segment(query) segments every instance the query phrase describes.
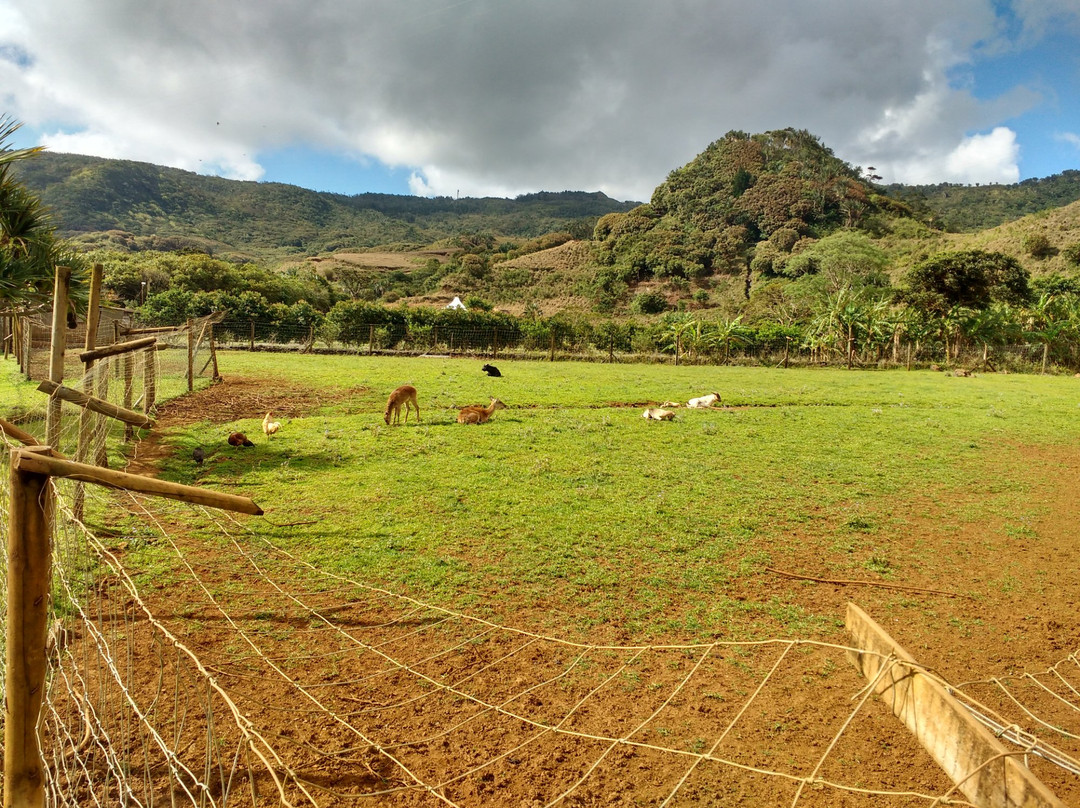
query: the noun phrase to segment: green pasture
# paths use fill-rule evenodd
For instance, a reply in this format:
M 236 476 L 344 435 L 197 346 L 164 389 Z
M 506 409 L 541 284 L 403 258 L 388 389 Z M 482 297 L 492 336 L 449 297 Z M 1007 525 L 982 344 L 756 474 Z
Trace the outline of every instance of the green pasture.
M 908 531 L 913 517 L 936 519 L 946 535 L 954 523 L 992 523 L 983 552 L 1027 529 L 1039 509 L 1029 477 L 1012 473 L 1021 461 L 1015 447 L 1080 443 L 1080 381 L 1071 377 L 994 375 L 960 378 L 934 372 L 699 367 L 498 361 L 503 378 L 487 378 L 476 359 L 333 357 L 223 352 L 219 361 L 225 379 L 260 379 L 265 397 L 315 391 L 321 404 L 301 417 L 284 417 L 280 434 L 264 439 L 258 418 L 198 423 L 165 436 L 175 450 L 162 469 L 163 478 L 252 496 L 267 513 L 246 523 L 257 533 L 328 570 L 477 614 L 527 613 L 549 628 L 633 637 L 762 635 L 777 632 L 821 633 L 835 630 L 836 615 L 820 613 L 784 594 L 798 583 L 761 589 L 762 571 L 767 565 L 843 578 L 908 581 L 950 589 L 949 582 L 920 579 L 927 565 L 949 569 L 971 564 L 972 548 L 929 544 Z M 423 421 L 389 428 L 381 418 L 387 393 L 403 382 L 417 386 Z M 720 392 L 724 408 L 706 411 L 679 409 L 673 423 L 642 420 L 644 405 Z M 456 408 L 486 401 L 496 395 L 509 406 L 482 426 L 457 425 Z M 224 438 L 237 429 L 257 441 L 251 449 L 230 448 Z M 196 444 L 207 449 L 207 462 L 198 468 L 189 457 Z
M 222 355 L 223 376 L 265 379 L 265 391 L 322 390 L 325 403 L 301 418 L 285 418 L 281 433 L 266 441 L 257 419 L 198 424 L 169 437 L 178 449 L 163 472 L 178 481 L 245 491 L 267 510 L 266 520 L 251 519 L 252 528 L 327 569 L 470 610 L 526 607 L 548 615 L 552 625 L 588 629 L 602 624 L 630 635 L 771 630 L 778 624 L 810 632 L 828 619 L 775 596 L 735 599 L 726 595 L 768 565 L 788 566 L 806 540 L 818 543 L 821 570 L 843 577 L 905 578 L 942 551 L 911 542 L 905 532 L 914 503 L 979 502 L 946 508 L 942 520 L 992 519 L 1014 528 L 1031 520 L 1028 484 L 1007 474 L 1011 446 L 1079 441 L 1080 381 L 1067 377 L 994 375 L 959 378 L 931 372 L 880 372 L 499 361 L 502 379 L 484 376 L 477 360 L 425 358 L 311 357 L 237 352 Z M 402 382 L 417 386 L 423 421 L 389 428 L 381 419 L 386 395 Z M 723 410 L 680 410 L 674 423 L 643 421 L 642 406 L 720 392 Z M 486 401 L 496 395 L 509 405 L 481 427 L 456 424 L 457 407 Z M 235 428 L 255 437 L 257 447 L 236 451 L 223 440 Z M 195 444 L 211 451 L 201 469 L 189 460 Z

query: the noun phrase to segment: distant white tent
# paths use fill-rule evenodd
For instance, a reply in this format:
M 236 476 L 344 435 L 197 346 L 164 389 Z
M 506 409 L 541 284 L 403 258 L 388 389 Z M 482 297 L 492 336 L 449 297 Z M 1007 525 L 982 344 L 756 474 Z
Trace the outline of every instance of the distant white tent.
M 467 309 L 458 296 L 455 296 L 451 302 L 451 303 L 446 306 L 447 309 L 457 309 L 467 311 Z

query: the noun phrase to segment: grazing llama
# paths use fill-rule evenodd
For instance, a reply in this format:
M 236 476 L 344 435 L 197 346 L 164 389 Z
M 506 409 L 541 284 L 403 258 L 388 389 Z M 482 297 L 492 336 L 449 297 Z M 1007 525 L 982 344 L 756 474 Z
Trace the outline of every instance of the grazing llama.
M 506 405 L 497 398 L 492 398 L 491 404 L 487 407 L 477 405 L 466 407 L 460 410 L 456 422 L 464 424 L 479 424 L 484 423 L 489 420 L 495 411 L 499 409 L 505 409 Z
M 405 423 L 407 424 L 410 408 L 415 408 L 417 422 L 421 421 L 416 388 L 410 385 L 403 385 L 394 390 L 388 398 L 384 415 L 384 420 L 387 425 L 391 425 L 391 414 L 395 424 L 400 424 L 401 407 L 405 405 Z

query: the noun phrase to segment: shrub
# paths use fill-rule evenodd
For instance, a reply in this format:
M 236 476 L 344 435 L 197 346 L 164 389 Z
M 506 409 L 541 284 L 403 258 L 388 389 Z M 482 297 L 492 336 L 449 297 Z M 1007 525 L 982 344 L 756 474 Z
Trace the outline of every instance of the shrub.
M 646 291 L 638 294 L 631 303 L 631 309 L 634 313 L 643 314 L 656 314 L 667 310 L 668 306 L 666 298 L 662 293 L 655 291 Z
M 1050 257 L 1056 253 L 1055 249 L 1051 244 L 1049 238 L 1043 234 L 1030 234 L 1024 237 L 1022 244 L 1025 251 L 1031 256 L 1038 259 L 1044 259 Z
M 1080 268 L 1080 243 L 1075 243 L 1063 249 L 1062 254 L 1067 264 L 1074 267 Z

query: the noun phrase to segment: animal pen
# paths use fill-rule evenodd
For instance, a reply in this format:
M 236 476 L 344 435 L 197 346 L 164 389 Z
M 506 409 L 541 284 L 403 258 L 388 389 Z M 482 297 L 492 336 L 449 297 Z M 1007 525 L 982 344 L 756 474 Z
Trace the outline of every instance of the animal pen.
M 1063 806 L 1054 791 L 1080 793 L 1076 720 L 1080 691 L 1080 661 L 1070 655 L 1048 670 L 1016 681 L 984 680 L 952 686 L 918 663 L 854 603 L 848 609 L 849 646 L 789 638 L 665 645 L 590 645 L 535 633 L 422 601 L 311 564 L 261 536 L 258 529 L 259 506 L 247 499 L 103 468 L 118 445 L 155 428 L 155 389 L 186 395 L 190 378 L 160 372 L 162 352 L 142 335 L 101 349 L 85 348 L 87 371 L 77 391 L 58 378 L 63 352 L 54 349 L 42 399 L 18 412 L 20 423 L 0 422 L 10 458 L 0 522 L 5 544 L 4 806 L 49 805 L 340 806 L 623 805 L 691 806 L 736 803 L 802 806 L 883 805 Z M 167 553 L 169 567 L 140 568 L 134 550 L 151 543 Z M 101 376 L 125 381 L 101 386 Z M 815 672 L 836 671 L 826 682 Z

